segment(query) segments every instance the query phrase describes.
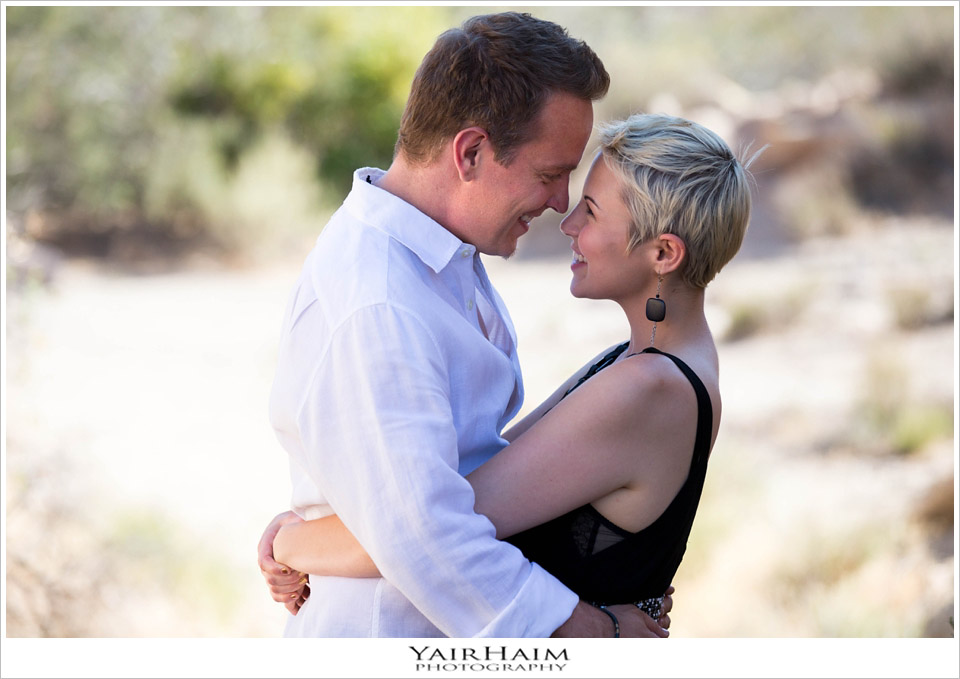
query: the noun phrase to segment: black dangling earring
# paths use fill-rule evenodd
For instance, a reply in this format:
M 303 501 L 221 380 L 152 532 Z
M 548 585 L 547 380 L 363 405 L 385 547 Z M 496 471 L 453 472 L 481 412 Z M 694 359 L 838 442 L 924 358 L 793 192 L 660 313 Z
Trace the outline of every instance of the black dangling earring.
M 646 305 L 646 316 L 648 320 L 656 323 L 664 320 L 666 311 L 666 306 L 664 301 L 660 297 L 660 293 L 661 285 L 663 280 L 661 275 L 658 280 L 658 284 L 655 298 L 648 298 Z
M 660 299 L 660 293 L 661 285 L 663 280 L 662 276 L 658 274 L 658 284 L 655 298 L 648 298 L 646 305 L 646 318 L 654 323 L 651 336 L 650 345 L 653 346 L 656 332 L 656 324 L 664 320 L 666 313 L 666 306 L 664 300 Z

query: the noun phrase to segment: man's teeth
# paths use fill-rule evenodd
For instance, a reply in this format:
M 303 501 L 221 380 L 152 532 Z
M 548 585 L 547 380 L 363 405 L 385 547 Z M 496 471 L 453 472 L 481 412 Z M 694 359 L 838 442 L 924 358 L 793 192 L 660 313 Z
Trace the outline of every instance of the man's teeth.
M 585 262 L 585 259 L 583 255 L 577 253 L 573 253 L 573 258 L 575 262 Z
M 532 219 L 532 217 L 528 215 L 521 215 L 520 220 L 524 222 L 525 224 L 529 224 Z

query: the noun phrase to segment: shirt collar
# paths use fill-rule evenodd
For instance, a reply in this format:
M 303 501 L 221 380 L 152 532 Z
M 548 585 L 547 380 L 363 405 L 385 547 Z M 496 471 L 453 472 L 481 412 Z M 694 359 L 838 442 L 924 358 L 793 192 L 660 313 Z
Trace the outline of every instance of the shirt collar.
M 440 272 L 458 253 L 463 256 L 476 254 L 476 247 L 462 241 L 441 225 L 412 205 L 374 185 L 386 172 L 376 168 L 361 168 L 354 173 L 352 188 L 343 205 L 354 217 L 392 237 L 414 253 L 435 272 Z

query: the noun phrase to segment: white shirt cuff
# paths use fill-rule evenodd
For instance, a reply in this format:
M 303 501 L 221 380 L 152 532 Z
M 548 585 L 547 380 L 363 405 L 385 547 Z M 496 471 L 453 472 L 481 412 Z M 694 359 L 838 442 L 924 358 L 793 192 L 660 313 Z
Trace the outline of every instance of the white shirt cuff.
M 497 638 L 550 637 L 553 632 L 569 619 L 579 601 L 579 597 L 536 563 L 531 563 L 531 573 L 517 595 L 503 611 L 475 636 L 486 638 Z

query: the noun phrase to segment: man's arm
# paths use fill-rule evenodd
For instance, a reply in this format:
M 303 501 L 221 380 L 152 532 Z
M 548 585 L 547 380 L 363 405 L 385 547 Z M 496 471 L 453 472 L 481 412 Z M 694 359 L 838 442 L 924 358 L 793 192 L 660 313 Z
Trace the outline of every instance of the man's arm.
M 538 566 L 530 564 L 516 548 L 496 540 L 489 520 L 475 513 L 473 490 L 458 471 L 458 444 L 450 402 L 450 381 L 444 352 L 417 316 L 389 305 L 363 308 L 339 327 L 313 373 L 311 384 L 302 402 L 296 420 L 307 455 L 300 462 L 345 524 L 369 553 L 383 575 L 448 636 L 546 637 L 567 619 L 577 602 L 576 596 Z

